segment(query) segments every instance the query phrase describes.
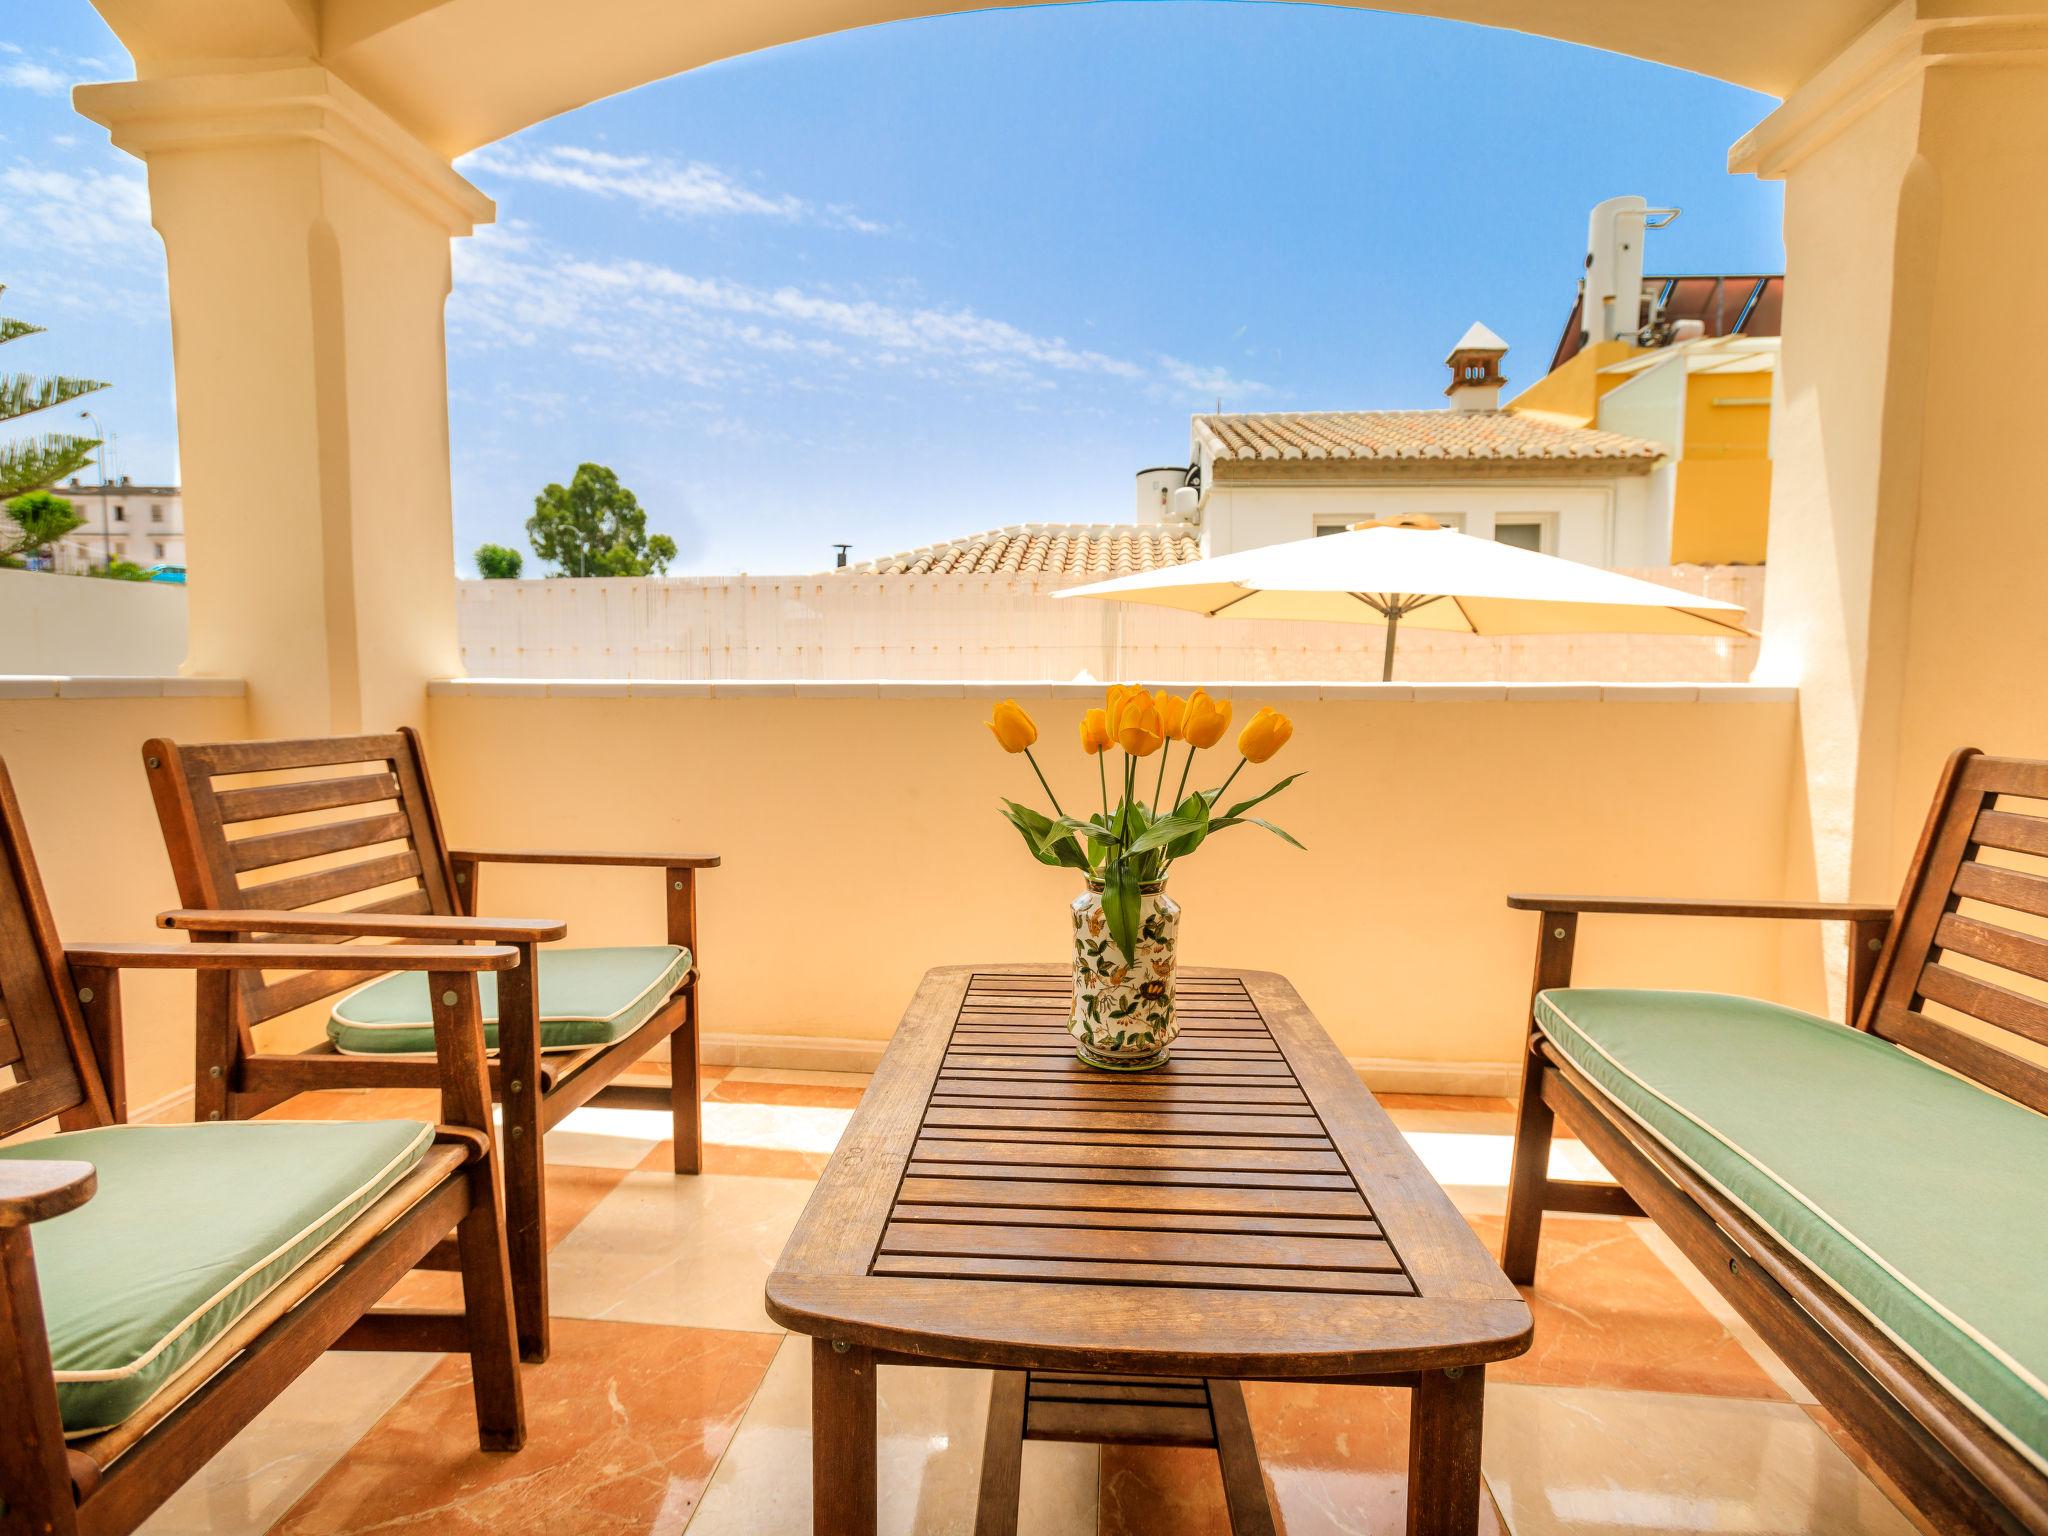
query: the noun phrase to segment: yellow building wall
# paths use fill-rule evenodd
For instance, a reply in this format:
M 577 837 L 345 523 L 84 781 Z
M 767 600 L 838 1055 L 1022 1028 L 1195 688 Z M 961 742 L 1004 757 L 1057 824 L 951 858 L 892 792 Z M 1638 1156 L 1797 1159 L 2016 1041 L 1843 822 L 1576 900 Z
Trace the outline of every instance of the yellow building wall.
M 1764 563 L 1768 532 L 1771 465 L 1768 459 L 1697 460 L 1688 455 L 1676 468 L 1671 558 L 1674 564 L 1723 565 Z
M 1601 374 L 1603 368 L 1638 354 L 1642 349 L 1627 341 L 1607 341 L 1580 349 L 1571 359 L 1530 386 L 1508 403 L 1507 409 L 1520 414 L 1532 414 L 1576 426 L 1593 426 L 1601 398 L 1626 378 Z
M 1725 374 L 1697 372 L 1687 379 L 1682 458 L 1676 467 L 1671 559 L 1678 564 L 1758 564 L 1765 560 L 1771 477 L 1769 448 L 1771 373 Z

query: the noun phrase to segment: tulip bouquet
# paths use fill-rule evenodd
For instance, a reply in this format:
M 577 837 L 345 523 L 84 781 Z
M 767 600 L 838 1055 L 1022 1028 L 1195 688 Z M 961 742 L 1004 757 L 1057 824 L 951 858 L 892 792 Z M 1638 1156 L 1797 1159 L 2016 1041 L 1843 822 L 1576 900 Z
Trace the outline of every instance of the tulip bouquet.
M 1101 805 L 1084 819 L 1066 814 L 1031 751 L 1039 736 L 1035 722 L 1013 699 L 999 703 L 987 725 L 1005 751 L 1026 757 L 1052 805 L 1051 816 L 1005 798 L 1005 813 L 1039 863 L 1077 869 L 1099 890 L 1108 936 L 1127 967 L 1136 963 L 1145 922 L 1143 896 L 1163 882 L 1172 863 L 1196 851 L 1212 833 L 1241 824 L 1260 826 L 1299 848 L 1296 838 L 1251 811 L 1295 782 L 1293 774 L 1219 812 L 1219 803 L 1246 765 L 1265 765 L 1294 733 L 1289 717 L 1262 707 L 1235 738 L 1239 760 L 1217 788 L 1187 790 L 1197 752 L 1217 747 L 1230 729 L 1232 706 L 1197 688 L 1185 697 L 1138 687 L 1110 686 L 1103 706 L 1087 710 L 1079 724 L 1081 749 L 1097 760 Z M 1176 743 L 1185 747 L 1171 799 L 1165 794 Z M 1120 753 L 1118 792 L 1113 803 L 1109 772 L 1112 749 Z M 1158 758 L 1148 798 L 1142 781 L 1147 759 Z

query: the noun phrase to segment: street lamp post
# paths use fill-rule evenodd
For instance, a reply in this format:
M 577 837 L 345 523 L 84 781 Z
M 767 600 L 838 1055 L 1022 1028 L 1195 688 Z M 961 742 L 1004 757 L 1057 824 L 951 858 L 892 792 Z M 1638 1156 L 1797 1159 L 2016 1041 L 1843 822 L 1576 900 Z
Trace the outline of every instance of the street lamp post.
M 91 424 L 95 438 L 100 442 L 95 451 L 95 465 L 98 475 L 98 488 L 101 514 L 103 551 L 103 569 L 111 572 L 111 536 L 106 483 L 105 459 L 106 439 L 97 417 L 89 410 L 81 410 L 80 417 Z

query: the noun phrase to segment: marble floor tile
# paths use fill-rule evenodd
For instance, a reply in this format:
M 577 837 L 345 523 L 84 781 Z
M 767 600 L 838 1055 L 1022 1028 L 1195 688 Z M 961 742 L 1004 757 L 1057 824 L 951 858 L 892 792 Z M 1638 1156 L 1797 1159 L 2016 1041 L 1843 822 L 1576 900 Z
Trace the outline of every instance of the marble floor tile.
M 871 1080 L 871 1074 L 863 1072 L 786 1068 L 752 1067 L 725 1068 L 725 1080 L 736 1083 L 814 1084 L 864 1089 Z
M 547 1244 L 551 1250 L 558 1246 L 625 1177 L 625 1170 L 564 1163 L 550 1163 L 545 1167 Z M 415 1270 L 408 1273 L 382 1299 L 381 1305 L 453 1308 L 463 1304 L 460 1274 L 450 1271 Z
M 665 1110 L 586 1103 L 571 1112 L 544 1136 L 545 1155 L 550 1164 L 565 1163 L 630 1170 L 641 1164 L 652 1147 L 672 1137 L 673 1117 Z
M 707 1142 L 702 1150 L 703 1172 L 759 1177 L 792 1178 L 815 1182 L 822 1174 L 829 1160 L 829 1154 L 772 1148 L 734 1147 Z M 646 1169 L 670 1166 L 670 1148 L 665 1142 L 653 1152 L 641 1166 Z
M 427 1354 L 331 1353 L 322 1356 L 139 1528 L 142 1536 L 262 1536 L 330 1467 L 442 1358 Z
M 864 1084 L 860 1086 L 824 1083 L 740 1080 L 728 1076 L 707 1095 L 707 1102 L 771 1105 L 788 1105 L 851 1110 L 858 1106 L 864 1090 Z
M 1827 1409 L 1810 1403 L 1803 1406 L 1809 1417 L 1824 1430 L 1848 1459 L 1874 1483 L 1920 1536 L 1939 1536 L 1933 1524 L 1911 1506 L 1889 1474 L 1878 1468 L 1868 1453 Z
M 973 1530 L 990 1380 L 987 1371 L 882 1367 L 878 1379 L 878 1457 L 879 1529 L 883 1536 L 948 1536 Z M 788 1335 L 723 1459 L 689 1529 L 690 1536 L 808 1536 L 810 1529 L 810 1339 Z M 1019 1536 L 1070 1536 L 1097 1531 L 1097 1450 L 1090 1446 L 1031 1443 L 1024 1450 Z
M 552 1359 L 524 1372 L 529 1433 L 525 1449 L 512 1455 L 477 1450 L 467 1358 L 447 1357 L 341 1459 L 275 1529 L 280 1536 L 339 1536 L 366 1531 L 505 1536 L 649 1536 L 681 1533 L 771 1360 L 776 1342 L 761 1334 L 557 1320 Z
M 1269 1498 L 1286 1536 L 1400 1536 L 1406 1529 L 1408 1393 L 1404 1390 L 1307 1384 L 1246 1383 L 1244 1391 Z M 1205 1449 L 1106 1447 L 1102 1453 L 1102 1536 L 1230 1536 L 1215 1453 Z M 1504 1536 L 1505 1529 L 1490 1499 L 1482 1498 L 1481 1536 Z
M 610 1319 L 691 1327 L 780 1332 L 762 1307 L 764 1283 L 813 1187 L 809 1181 L 711 1173 L 679 1178 L 666 1171 L 627 1173 L 551 1255 L 551 1309 L 557 1316 Z
M 1535 1342 L 1529 1354 L 1489 1367 L 1490 1381 L 1636 1389 L 1783 1400 L 1785 1393 L 1744 1347 L 1641 1240 L 1632 1221 L 1552 1215 L 1544 1221 L 1535 1287 L 1524 1290 L 1535 1318 Z M 1490 1252 L 1498 1252 L 1502 1224 L 1490 1216 L 1467 1218 Z
M 1752 1536 L 1912 1536 L 1913 1528 L 1799 1405 L 1674 1394 L 1488 1384 L 1484 1465 L 1490 1485 L 1514 1536 L 1609 1536 L 1613 1533 L 1742 1532 Z
M 851 1106 L 819 1107 L 800 1104 L 772 1104 L 729 1102 L 713 1097 L 703 1103 L 703 1140 L 726 1146 L 769 1148 L 826 1154 L 833 1152 L 854 1112 Z
M 1710 1282 L 1682 1253 L 1675 1242 L 1651 1221 L 1630 1221 L 1630 1229 L 1671 1271 L 1703 1307 L 1737 1340 L 1790 1401 L 1812 1405 L 1816 1400 L 1811 1392 Z

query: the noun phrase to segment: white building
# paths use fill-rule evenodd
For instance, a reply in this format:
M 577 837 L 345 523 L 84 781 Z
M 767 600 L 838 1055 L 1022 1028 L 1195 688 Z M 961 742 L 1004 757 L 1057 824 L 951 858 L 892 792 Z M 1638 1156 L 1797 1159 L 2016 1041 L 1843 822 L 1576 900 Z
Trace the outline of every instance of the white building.
M 1504 341 L 1475 324 L 1445 359 L 1452 373 L 1447 409 L 1198 415 L 1192 419 L 1190 466 L 1139 472 L 1136 515 L 1141 524 L 1177 523 L 1197 531 L 1206 556 L 1337 532 L 1363 520 L 1422 513 L 1466 533 L 1603 567 L 1658 567 L 1670 562 L 1670 518 L 1652 493 L 1652 476 L 1668 451 L 1655 441 L 1503 411 L 1499 407 Z
M 180 487 L 136 485 L 125 477 L 101 487 L 75 476 L 52 491 L 69 501 L 85 523 L 59 542 L 56 551 L 57 568 L 68 573 L 103 568 L 110 560 L 124 560 L 142 567 L 186 565 Z

